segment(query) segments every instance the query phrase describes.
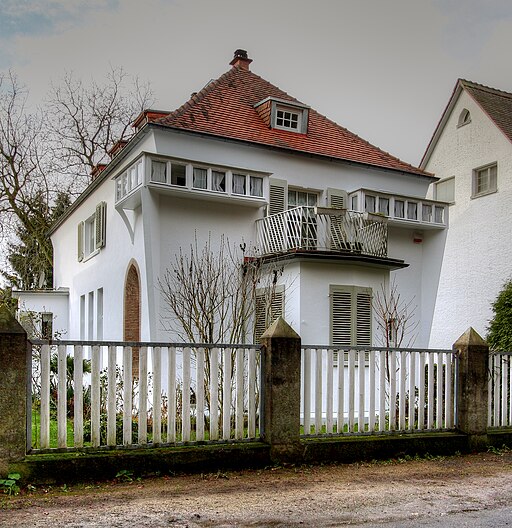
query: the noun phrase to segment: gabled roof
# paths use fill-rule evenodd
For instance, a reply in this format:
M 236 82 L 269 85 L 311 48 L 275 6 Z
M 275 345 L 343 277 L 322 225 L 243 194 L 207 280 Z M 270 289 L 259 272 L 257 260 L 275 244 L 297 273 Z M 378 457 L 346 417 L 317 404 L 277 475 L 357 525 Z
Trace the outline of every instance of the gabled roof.
M 503 91 L 470 81 L 462 79 L 458 79 L 448 103 L 443 113 L 420 163 L 420 167 L 425 167 L 435 147 L 443 129 L 462 91 L 465 90 L 474 100 L 479 105 L 482 110 L 506 137 L 512 143 L 512 93 Z
M 216 80 L 212 81 L 182 106 L 156 122 L 167 127 L 228 138 L 276 148 L 339 159 L 428 177 L 432 175 L 405 162 L 376 147 L 315 111 L 264 79 L 249 70 L 250 59 L 238 60 L 236 53 L 231 69 Z M 271 128 L 254 106 L 270 97 L 299 104 L 308 108 L 309 120 L 306 134 Z

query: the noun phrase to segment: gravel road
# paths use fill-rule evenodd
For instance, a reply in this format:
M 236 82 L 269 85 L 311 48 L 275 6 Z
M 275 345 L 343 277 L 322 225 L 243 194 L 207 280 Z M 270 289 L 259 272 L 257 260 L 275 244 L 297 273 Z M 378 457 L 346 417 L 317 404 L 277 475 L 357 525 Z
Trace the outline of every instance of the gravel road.
M 512 495 L 512 452 L 501 452 L 426 460 L 394 461 L 315 467 L 286 467 L 261 470 L 199 475 L 162 476 L 157 478 L 76 486 L 71 488 L 42 488 L 11 498 L 0 498 L 0 526 L 19 527 L 137 527 L 141 526 L 182 528 L 285 527 L 391 526 L 408 528 L 414 526 L 512 526 L 512 510 L 509 506 Z

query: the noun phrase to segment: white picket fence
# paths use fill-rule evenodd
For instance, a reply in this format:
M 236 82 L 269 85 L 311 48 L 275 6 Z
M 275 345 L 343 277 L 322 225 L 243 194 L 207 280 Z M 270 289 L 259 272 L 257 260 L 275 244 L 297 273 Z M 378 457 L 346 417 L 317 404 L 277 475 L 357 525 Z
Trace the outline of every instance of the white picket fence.
M 260 347 L 252 345 L 201 345 L 193 344 L 80 342 L 62 341 L 55 345 L 37 341 L 33 343 L 32 427 L 38 429 L 32 437 L 37 448 L 73 448 L 125 445 L 154 445 L 227 440 L 255 439 L 259 437 L 260 375 Z M 51 440 L 51 430 L 56 427 L 57 431 L 56 442 Z M 138 355 L 138 374 L 134 370 L 133 358 Z M 72 416 L 72 441 L 69 440 L 71 423 Z
M 512 406 L 511 402 L 512 364 L 512 352 L 492 352 L 489 356 L 489 379 L 488 402 L 488 427 L 503 427 L 512 426 Z
M 309 346 L 302 349 L 301 423 L 305 435 L 311 434 L 320 435 L 365 433 L 369 434 L 399 431 L 422 431 L 449 430 L 455 427 L 456 384 L 457 355 L 450 350 L 392 349 L 360 347 L 346 349 Z

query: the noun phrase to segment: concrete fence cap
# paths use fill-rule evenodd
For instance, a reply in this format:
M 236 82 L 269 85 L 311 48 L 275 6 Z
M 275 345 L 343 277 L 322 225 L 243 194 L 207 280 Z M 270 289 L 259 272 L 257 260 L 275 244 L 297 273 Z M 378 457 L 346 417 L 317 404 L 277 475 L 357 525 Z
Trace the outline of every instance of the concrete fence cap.
M 0 334 L 26 334 L 26 332 L 6 306 L 0 306 Z
M 463 334 L 462 334 L 454 344 L 453 347 L 455 349 L 462 347 L 472 346 L 485 347 L 489 348 L 487 342 L 471 327 Z
M 263 334 L 260 339 L 271 338 L 287 338 L 300 339 L 300 337 L 295 331 L 282 317 L 278 317 L 272 324 Z

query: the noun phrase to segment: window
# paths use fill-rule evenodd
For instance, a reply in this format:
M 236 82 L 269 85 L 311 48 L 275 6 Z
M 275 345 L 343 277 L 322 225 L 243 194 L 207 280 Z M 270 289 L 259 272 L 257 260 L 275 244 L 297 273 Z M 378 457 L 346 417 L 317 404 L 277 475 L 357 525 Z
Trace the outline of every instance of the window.
M 293 111 L 281 109 L 276 109 L 276 127 L 280 128 L 289 129 L 296 131 L 300 130 L 299 129 L 299 113 Z
M 212 170 L 212 190 L 219 192 L 225 192 L 226 190 L 226 176 L 225 172 L 218 171 L 214 170 Z
M 379 197 L 379 199 L 378 204 L 379 202 L 378 211 L 379 213 L 385 215 L 385 216 L 389 216 L 389 198 Z
M 352 346 L 371 346 L 372 342 L 372 292 L 371 288 L 367 288 L 354 286 L 331 286 L 330 290 L 331 310 L 331 344 L 335 346 L 345 347 Z
M 88 339 L 92 341 L 94 338 L 94 293 L 92 290 L 88 295 L 88 309 L 87 314 L 88 312 L 87 323 L 87 333 Z
M 458 120 L 457 127 L 460 127 L 470 123 L 471 121 L 471 116 L 469 110 L 465 109 L 463 109 L 460 114 Z
M 78 224 L 77 242 L 78 248 L 78 261 L 82 261 L 106 245 L 106 202 L 100 202 L 96 207 L 95 213 L 86 220 Z
M 351 197 L 351 210 L 356 211 L 358 211 L 358 196 L 356 195 Z
M 294 190 L 288 190 L 288 210 L 296 207 L 303 206 L 313 207 L 317 205 L 317 194 L 309 192 Z
M 435 216 L 434 217 L 434 221 L 437 223 L 444 223 L 444 208 L 442 207 L 436 206 L 434 212 Z
M 407 205 L 407 218 L 411 220 L 417 220 L 418 218 L 418 204 L 415 202 L 409 202 L 408 200 Z
M 41 339 L 52 339 L 53 335 L 53 314 L 48 312 L 44 313 L 41 313 Z
M 260 177 L 250 176 L 250 195 L 253 196 L 258 197 L 262 197 L 263 195 L 263 178 Z
M 235 194 L 245 194 L 246 184 L 246 176 L 244 175 L 237 174 L 233 174 L 233 185 L 232 192 Z
M 376 197 L 371 195 L 365 195 L 365 212 L 374 213 L 376 212 Z
M 167 183 L 167 163 L 163 161 L 151 160 L 151 181 L 159 183 Z
M 143 176 L 143 166 L 142 159 L 140 159 L 127 169 L 127 170 L 117 177 L 115 182 L 116 186 L 116 200 L 118 201 L 123 198 L 133 190 L 142 184 Z
M 422 221 L 427 222 L 431 222 L 432 220 L 432 205 L 428 204 L 422 204 Z
M 186 166 L 174 163 L 171 163 L 171 185 L 186 186 Z
M 394 216 L 397 218 L 404 218 L 405 204 L 405 202 L 401 200 L 395 200 L 394 205 Z
M 440 201 L 449 202 L 455 202 L 455 177 L 451 177 L 440 181 L 435 184 L 435 198 Z
M 254 338 L 254 343 L 259 343 L 260 338 L 269 326 L 279 317 L 284 317 L 284 290 L 283 286 L 277 286 L 273 292 L 269 289 L 258 292 L 256 296 L 255 305 Z
M 476 197 L 495 192 L 497 191 L 497 164 L 493 164 L 486 167 L 474 170 L 473 174 L 472 197 Z
M 199 189 L 207 189 L 207 169 L 200 168 L 194 167 L 193 172 L 193 187 Z

